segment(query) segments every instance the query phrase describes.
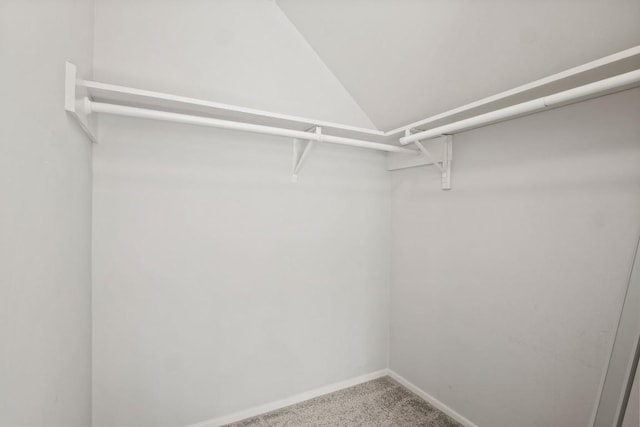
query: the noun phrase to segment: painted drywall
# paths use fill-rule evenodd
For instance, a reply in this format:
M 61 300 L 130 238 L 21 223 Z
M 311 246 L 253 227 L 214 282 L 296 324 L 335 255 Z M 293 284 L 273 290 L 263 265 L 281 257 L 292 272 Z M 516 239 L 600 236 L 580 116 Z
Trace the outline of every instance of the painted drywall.
M 109 1 L 96 0 L 96 48 L 98 53 L 95 58 L 96 78 L 147 89 L 281 113 L 373 128 L 375 127 L 340 83 L 277 6 L 270 0 L 209 1 L 203 0 L 138 0 L 134 2 L 122 0 Z
M 437 171 L 418 168 L 392 172 L 392 270 L 390 368 L 481 427 L 534 426 L 559 427 L 588 426 L 623 298 L 640 229 L 640 89 L 636 89 L 454 135 L 452 191 L 441 191 Z
M 640 335 L 640 255 L 637 251 L 640 247 L 637 247 L 633 266 L 626 290 L 624 304 L 619 319 L 610 358 L 607 365 L 607 370 L 595 418 L 594 427 L 607 427 L 616 425 L 621 411 L 624 396 L 627 390 L 632 365 L 637 351 L 638 339 Z
M 640 44 L 640 2 L 636 0 L 526 0 L 511 1 L 437 0 L 427 1 L 405 0 L 275 0 L 378 127 L 387 130 L 436 114 L 627 48 Z
M 292 143 L 281 138 L 156 122 L 103 116 L 100 125 L 100 142 L 94 150 L 93 261 L 93 426 L 176 426 L 208 420 L 385 368 L 388 339 L 389 220 L 390 185 L 384 153 L 318 143 L 305 162 L 296 185 L 291 183 Z M 368 121 L 272 1 L 104 1 L 96 3 L 95 66 L 97 79 L 367 126 Z
M 635 427 L 640 425 L 640 369 L 636 374 L 633 385 L 629 400 L 628 405 L 625 412 L 622 427 Z
M 86 426 L 90 424 L 90 322 L 91 144 L 64 110 L 64 80 L 65 60 L 73 61 L 87 72 L 92 64 L 93 2 L 88 0 L 28 1 L 10 0 L 0 2 L 0 42 L 2 87 L 0 101 L 1 124 L 0 129 L 0 426 Z

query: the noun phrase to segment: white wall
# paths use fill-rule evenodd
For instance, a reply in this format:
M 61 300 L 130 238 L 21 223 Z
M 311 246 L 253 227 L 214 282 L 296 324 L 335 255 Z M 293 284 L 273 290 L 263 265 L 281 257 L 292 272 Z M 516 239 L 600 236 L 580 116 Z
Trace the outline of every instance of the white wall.
M 594 423 L 594 427 L 606 427 L 617 425 L 617 421 L 629 380 L 630 372 L 637 350 L 638 338 L 640 334 L 640 254 L 636 253 L 625 296 L 624 305 L 619 316 L 615 337 L 615 341 L 611 353 Z M 640 246 L 635 249 L 640 250 Z
M 290 184 L 291 142 L 279 138 L 104 116 L 100 124 L 100 143 L 94 149 L 94 223 L 93 426 L 175 426 L 202 421 L 384 368 L 388 341 L 389 187 L 384 154 L 347 147 L 316 145 L 301 172 L 298 184 Z M 101 79 L 281 111 L 367 125 L 368 120 L 271 2 L 242 0 L 207 2 L 133 2 L 104 0 L 96 3 L 96 76 Z M 189 52 L 172 47 L 177 43 Z
M 441 192 L 437 173 L 420 168 L 392 172 L 392 253 L 391 368 L 481 427 L 532 426 L 559 427 L 585 426 L 589 422 L 631 265 L 640 227 L 640 89 L 636 89 L 460 134 L 454 137 L 453 191 Z
M 626 410 L 622 427 L 635 427 L 640 425 L 640 370 L 636 372 L 636 374 L 629 400 Z
M 0 246 L 0 426 L 86 426 L 90 424 L 90 322 L 91 144 L 63 110 L 64 62 L 69 59 L 88 71 L 92 62 L 93 2 L 88 0 L 28 1 L 7 0 L 0 2 L 0 73 L 2 84 L 0 103 Z
M 386 130 L 430 116 L 640 44 L 640 1 L 636 0 L 435 0 L 427 1 L 405 0 L 325 0 L 321 1 L 275 0 L 353 96 L 375 124 Z
M 212 2 L 208 0 L 137 0 L 133 2 L 122 0 L 96 0 L 96 47 L 95 66 L 96 78 L 143 88 L 288 114 L 368 127 L 375 127 L 339 82 L 277 6 L 271 0 L 225 0 Z

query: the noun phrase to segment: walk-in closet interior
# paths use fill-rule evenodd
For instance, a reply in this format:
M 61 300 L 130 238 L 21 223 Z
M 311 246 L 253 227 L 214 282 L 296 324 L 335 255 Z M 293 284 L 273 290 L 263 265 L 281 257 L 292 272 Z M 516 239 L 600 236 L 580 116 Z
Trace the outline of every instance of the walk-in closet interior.
M 640 279 L 640 0 L 0 0 L 0 420 L 0 427 L 211 427 L 218 426 L 639 427 Z

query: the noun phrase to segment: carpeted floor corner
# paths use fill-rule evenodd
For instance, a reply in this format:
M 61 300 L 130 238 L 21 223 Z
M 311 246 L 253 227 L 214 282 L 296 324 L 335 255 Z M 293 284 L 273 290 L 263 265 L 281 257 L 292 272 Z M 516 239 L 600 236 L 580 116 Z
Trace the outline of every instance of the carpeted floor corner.
M 332 426 L 336 427 L 363 426 L 435 427 L 462 427 L 461 425 L 389 377 L 383 377 L 356 386 L 325 395 L 278 410 L 228 425 L 227 427 L 308 426 Z

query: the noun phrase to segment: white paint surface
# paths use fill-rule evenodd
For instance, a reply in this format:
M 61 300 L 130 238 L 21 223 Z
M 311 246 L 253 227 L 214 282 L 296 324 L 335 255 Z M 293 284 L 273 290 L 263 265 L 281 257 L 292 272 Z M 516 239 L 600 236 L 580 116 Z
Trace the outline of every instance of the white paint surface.
M 640 2 L 636 0 L 528 0 L 507 1 L 441 0 L 428 1 L 406 0 L 277 0 L 278 4 L 378 127 L 386 130 L 439 113 L 612 53 L 640 44 Z
M 124 118 L 102 117 L 99 144 L 94 151 L 94 233 L 93 426 L 177 426 L 208 420 L 385 368 L 388 337 L 389 188 L 385 154 L 355 148 L 317 144 L 300 170 L 298 184 L 290 184 L 292 147 L 280 138 Z M 364 125 L 363 115 L 272 3 L 260 1 L 136 2 L 104 0 L 96 3 L 96 78 L 187 95 L 206 96 L 222 101 Z
M 89 0 L 27 1 L 5 0 L 0 3 L 0 75 L 2 79 L 0 102 L 0 274 L 0 426 L 86 426 L 90 424 L 90 332 L 91 144 L 73 121 L 64 113 L 64 61 L 71 60 L 87 71 L 92 62 L 93 3 Z
M 452 192 L 441 192 L 439 174 L 433 169 L 416 168 L 392 172 L 392 283 L 390 368 L 479 426 L 559 427 L 588 425 L 631 266 L 640 226 L 640 93 L 637 89 L 455 135 L 454 139 Z
M 436 169 L 409 169 L 392 173 L 392 219 L 384 154 L 324 145 L 314 147 L 295 185 L 290 184 L 291 147 L 275 138 L 121 118 L 104 118 L 95 152 L 93 382 L 91 390 L 91 145 L 62 110 L 64 60 L 91 68 L 94 6 L 89 0 L 11 1 L 0 2 L 0 45 L 3 82 L 0 136 L 0 343 L 0 425 L 43 426 L 85 426 L 91 423 L 91 392 L 96 427 L 185 425 L 233 413 L 380 369 L 387 363 L 389 254 L 393 248 L 391 368 L 435 399 L 480 426 L 584 426 L 590 416 L 640 222 L 639 89 L 455 136 L 453 192 L 442 192 Z M 301 29 L 381 127 L 426 115 L 638 43 L 637 1 L 593 2 L 572 2 L 433 2 L 366 2 L 353 2 L 305 4 L 319 25 Z M 96 79 L 362 126 L 373 126 L 365 114 L 272 2 L 255 0 L 194 1 L 96 1 Z M 343 8 L 335 20 L 328 26 L 324 7 Z M 291 17 L 298 6 L 283 0 Z
M 624 396 L 627 390 L 630 372 L 635 356 L 640 335 L 640 252 L 635 257 L 627 288 L 623 307 L 620 314 L 610 359 L 607 365 L 607 369 L 594 422 L 594 427 L 607 427 L 616 425 L 620 416 Z
M 272 1 L 258 0 L 217 1 L 195 0 L 138 0 L 134 1 L 118 0 L 110 1 L 96 0 L 96 38 L 95 79 L 139 88 L 300 116 L 371 128 L 375 127 L 339 82 L 277 6 Z
M 623 422 L 622 427 L 637 427 L 640 423 L 640 370 L 638 370 L 635 377 L 627 408 L 625 413 Z

